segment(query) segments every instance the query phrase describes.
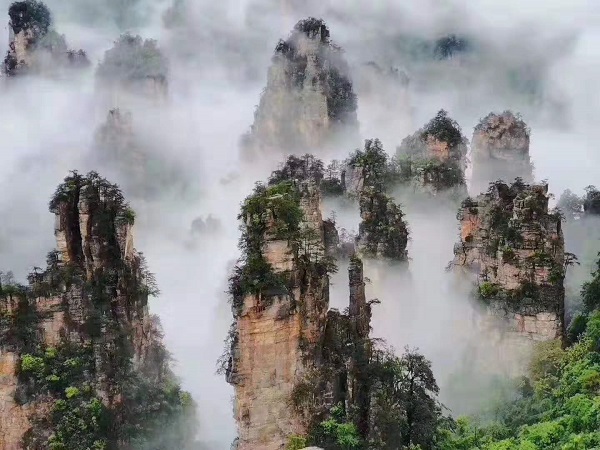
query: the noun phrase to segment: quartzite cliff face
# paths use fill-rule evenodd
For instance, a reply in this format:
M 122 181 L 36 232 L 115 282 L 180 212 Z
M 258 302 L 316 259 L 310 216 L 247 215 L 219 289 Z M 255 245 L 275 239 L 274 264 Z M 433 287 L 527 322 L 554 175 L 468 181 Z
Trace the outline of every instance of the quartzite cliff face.
M 525 123 L 520 118 L 508 110 L 500 114 L 491 113 L 480 122 L 475 129 L 472 141 L 473 165 L 473 170 L 471 186 L 471 192 L 476 194 L 487 190 L 489 183 L 500 180 L 510 183 L 518 177 L 527 183 L 533 182 L 533 169 L 530 159 L 529 151 L 530 139 L 530 131 Z
M 492 315 L 503 318 L 508 333 L 535 340 L 548 340 L 562 337 L 564 329 L 564 288 L 565 260 L 564 241 L 560 214 L 548 212 L 548 185 L 528 185 L 517 180 L 514 184 L 508 185 L 501 182 L 494 183 L 486 193 L 473 200 L 467 198 L 460 211 L 461 241 L 455 248 L 454 267 L 475 274 L 479 285 L 479 293 Z
M 466 186 L 464 176 L 466 165 L 467 144 L 468 140 L 464 137 L 458 124 L 448 116 L 446 112 L 441 109 L 436 116 L 421 129 L 412 135 L 404 139 L 398 148 L 396 156 L 399 164 L 400 180 L 403 184 L 412 186 L 412 191 L 417 194 L 439 195 L 443 194 L 456 200 L 466 197 Z
M 184 445 L 190 436 L 184 416 L 192 412 L 193 406 L 186 394 L 178 390 L 168 366 L 168 355 L 161 342 L 160 324 L 149 315 L 147 299 L 155 291 L 152 276 L 147 270 L 142 256 L 133 247 L 133 213 L 126 205 L 117 187 L 92 173 L 85 177 L 73 173 L 58 189 L 50 205 L 56 217 L 56 250 L 49 253 L 47 270 L 31 273 L 28 287 L 3 285 L 0 300 L 2 343 L 0 347 L 0 447 L 6 450 L 53 448 L 129 448 L 130 442 L 154 438 L 158 431 L 153 422 L 158 419 L 161 433 L 181 419 L 181 437 L 173 445 Z M 158 410 L 149 408 L 149 402 L 162 401 L 166 402 Z M 88 427 L 71 427 L 74 422 L 83 421 Z M 175 389 L 169 398 L 166 389 Z
M 323 178 L 321 162 L 307 155 L 303 158 L 290 157 L 283 168 L 273 173 L 268 186 L 259 185 L 252 196 L 246 199 L 240 217 L 245 225 L 241 245 L 244 254 L 231 279 L 231 289 L 234 318 L 225 368 L 228 382 L 235 386 L 236 398 L 235 414 L 239 432 L 237 444 L 239 450 L 280 450 L 286 448 L 291 436 L 308 436 L 312 428 L 327 416 L 331 407 L 340 402 L 357 407 L 356 424 L 365 435 L 368 431 L 369 406 L 368 384 L 363 370 L 369 359 L 367 342 L 370 329 L 370 305 L 365 299 L 362 263 L 355 255 L 351 260 L 349 273 L 350 287 L 350 307 L 347 315 L 329 309 L 329 274 L 334 268 L 332 255 L 338 242 L 335 225 L 321 217 L 319 181 Z
M 329 30 L 322 20 L 311 18 L 298 22 L 288 40 L 278 42 L 268 75 L 267 86 L 261 98 L 250 133 L 243 138 L 242 151 L 245 157 L 250 159 L 264 152 L 280 154 L 302 153 L 327 147 L 341 137 L 354 139 L 357 132 L 358 126 L 356 114 L 357 102 L 348 73 L 348 67 L 342 56 L 341 50 L 330 41 Z
M 319 349 L 324 333 L 329 300 L 329 287 L 327 273 L 318 261 L 323 255 L 323 224 L 319 207 L 320 195 L 315 186 L 309 183 L 298 186 L 284 182 L 257 192 L 247 199 L 241 217 L 246 226 L 245 238 L 249 249 L 245 265 L 234 282 L 234 344 L 227 372 L 229 382 L 235 385 L 236 397 L 235 413 L 239 432 L 239 450 L 272 450 L 284 448 L 290 435 L 306 433 L 307 426 L 302 417 L 290 405 L 292 391 L 301 378 L 320 358 Z M 250 275 L 243 272 L 253 270 L 251 266 L 260 264 L 268 271 L 261 276 L 267 284 L 255 290 L 246 284 Z M 304 242 L 294 242 L 290 234 L 305 233 Z M 291 215 L 300 213 L 291 223 Z

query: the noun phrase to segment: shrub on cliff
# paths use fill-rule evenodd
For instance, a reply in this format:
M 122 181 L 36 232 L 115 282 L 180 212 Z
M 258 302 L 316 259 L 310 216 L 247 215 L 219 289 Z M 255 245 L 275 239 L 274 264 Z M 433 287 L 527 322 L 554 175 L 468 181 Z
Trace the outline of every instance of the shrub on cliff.
M 423 136 L 426 140 L 430 136 L 440 141 L 445 142 L 451 147 L 457 146 L 463 143 L 464 138 L 463 138 L 461 129 L 457 122 L 449 117 L 447 112 L 442 109 L 436 115 L 425 127 L 423 130 Z

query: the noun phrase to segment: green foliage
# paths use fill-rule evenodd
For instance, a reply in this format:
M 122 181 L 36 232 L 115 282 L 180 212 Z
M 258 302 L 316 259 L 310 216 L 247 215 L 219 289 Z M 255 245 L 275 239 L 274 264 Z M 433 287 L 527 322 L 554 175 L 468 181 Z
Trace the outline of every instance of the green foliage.
M 494 297 L 499 294 L 500 290 L 500 288 L 495 284 L 489 282 L 485 282 L 480 284 L 479 289 L 480 296 L 484 299 L 489 299 Z
M 406 261 L 409 231 L 402 211 L 392 198 L 379 191 L 371 189 L 364 189 L 359 198 L 359 203 L 362 220 L 359 226 L 359 232 L 361 252 L 369 257 L 380 256 L 397 261 Z
M 110 419 L 107 409 L 99 399 L 88 393 L 84 395 L 76 388 L 72 388 L 71 395 L 67 394 L 67 399 L 57 400 L 54 405 L 52 416 L 52 421 L 54 425 L 54 432 L 48 440 L 48 447 L 52 450 L 68 450 L 78 448 L 82 449 L 103 450 L 108 448 L 108 440 Z M 76 389 L 78 395 L 74 394 Z
M 318 184 L 323 180 L 324 174 L 324 169 L 322 161 L 309 154 L 306 154 L 301 157 L 291 155 L 278 169 L 273 172 L 269 178 L 269 185 L 273 186 L 283 182 L 294 182 L 311 181 Z
M 363 188 L 371 188 L 378 192 L 384 192 L 391 187 L 392 184 L 397 181 L 399 176 L 395 169 L 395 165 L 388 160 L 388 156 L 378 138 L 365 140 L 364 150 L 356 149 L 350 156 L 347 162 L 348 166 L 358 171 L 363 180 Z
M 581 294 L 584 305 L 587 311 L 592 311 L 600 308 L 600 259 L 597 260 L 595 272 L 592 275 L 592 281 L 587 282 L 583 285 Z
M 131 208 L 127 207 L 125 207 L 120 213 L 117 217 L 117 222 L 118 224 L 122 224 L 133 225 L 135 221 L 135 213 Z
M 42 374 L 45 368 L 44 359 L 40 357 L 33 356 L 29 354 L 26 354 L 21 356 L 21 368 L 22 372 L 29 373 L 36 375 Z
M 331 409 L 330 414 L 330 418 L 321 422 L 313 432 L 312 441 L 317 445 L 332 450 L 356 450 L 361 449 L 363 444 L 355 424 L 350 421 L 342 404 L 338 404 Z
M 343 124 L 351 121 L 357 108 L 357 97 L 353 90 L 353 86 L 351 80 L 333 65 L 328 72 L 328 93 L 327 97 L 328 117 L 334 123 L 339 123 Z
M 576 343 L 581 337 L 586 330 L 587 326 L 588 317 L 583 314 L 579 314 L 574 317 L 569 325 L 567 333 L 567 338 L 569 343 Z
M 594 186 L 587 186 L 586 189 L 586 194 L 583 200 L 583 208 L 586 214 L 600 215 L 600 191 Z
M 288 443 L 286 447 L 286 450 L 301 450 L 307 447 L 308 445 L 308 441 L 306 437 L 302 436 L 293 435 L 288 438 Z
M 444 110 L 440 110 L 436 115 L 425 127 L 423 131 L 423 135 L 426 139 L 430 136 L 440 141 L 447 143 L 449 147 L 454 147 L 462 144 L 464 140 L 461 129 L 456 121 L 448 117 L 448 113 Z
M 34 33 L 34 37 L 40 37 L 47 33 L 52 23 L 52 17 L 50 11 L 43 2 L 35 0 L 26 0 L 12 3 L 9 9 L 9 16 L 11 21 L 11 25 L 16 35 L 23 29 L 31 29 Z
M 512 263 L 517 261 L 516 256 L 514 249 L 509 246 L 504 246 L 502 249 L 502 258 L 503 262 L 508 263 Z
M 578 449 L 597 448 L 600 444 L 600 371 L 600 314 L 596 313 L 591 316 L 586 329 L 579 341 L 564 351 L 559 342 L 549 342 L 541 345 L 532 362 L 530 374 L 529 388 L 522 390 L 516 399 L 503 404 L 498 408 L 494 424 L 485 426 L 463 419 L 451 424 L 447 423 L 440 427 L 438 438 L 438 448 L 445 450 L 458 449 Z
M 402 357 L 397 357 L 388 351 L 376 352 L 370 371 L 369 378 L 375 381 L 373 389 L 373 398 L 371 404 L 371 412 L 373 419 L 373 426 L 369 438 L 371 448 L 386 450 L 419 446 L 426 449 L 432 447 L 438 424 L 441 417 L 441 407 L 437 400 L 439 389 L 431 368 L 431 364 L 424 356 L 413 350 L 406 349 Z
M 433 184 L 438 189 L 447 189 L 457 185 L 464 184 L 464 176 L 462 168 L 457 163 L 449 162 L 442 162 L 435 159 L 425 159 L 421 160 L 416 160 L 413 165 L 412 170 L 421 175 L 423 180 L 426 184 Z

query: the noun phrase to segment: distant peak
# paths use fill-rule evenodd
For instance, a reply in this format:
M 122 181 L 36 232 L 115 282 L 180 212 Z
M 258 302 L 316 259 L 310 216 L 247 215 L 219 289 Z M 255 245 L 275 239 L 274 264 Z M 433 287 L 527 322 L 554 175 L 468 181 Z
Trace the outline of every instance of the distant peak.
M 329 30 L 324 20 L 311 17 L 301 20 L 294 26 L 294 31 L 299 32 L 305 34 L 308 38 L 313 39 L 320 37 L 322 42 L 329 42 L 329 38 L 330 34 Z

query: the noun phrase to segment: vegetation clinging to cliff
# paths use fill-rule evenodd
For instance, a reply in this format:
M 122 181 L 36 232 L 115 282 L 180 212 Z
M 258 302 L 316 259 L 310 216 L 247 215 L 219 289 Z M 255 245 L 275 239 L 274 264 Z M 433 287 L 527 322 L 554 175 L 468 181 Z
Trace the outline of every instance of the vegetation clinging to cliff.
M 26 0 L 12 3 L 9 9 L 9 16 L 11 21 L 11 25 L 16 35 L 22 30 L 28 29 L 34 32 L 34 39 L 41 37 L 47 33 L 52 23 L 52 17 L 48 8 L 43 2 L 35 0 Z
M 239 246 L 242 252 L 242 257 L 236 266 L 230 279 L 229 291 L 235 308 L 240 308 L 244 296 L 248 294 L 258 295 L 274 290 L 280 292 L 285 292 L 286 286 L 285 278 L 280 274 L 276 274 L 272 267 L 263 255 L 263 247 L 267 230 L 274 239 L 292 240 L 300 230 L 300 224 L 303 218 L 303 213 L 299 206 L 300 194 L 292 181 L 283 181 L 268 187 L 260 183 L 256 184 L 253 194 L 244 201 L 241 212 L 237 218 L 242 221 L 242 235 L 239 242 Z
M 164 450 L 182 447 L 194 439 L 195 429 L 194 405 L 189 395 L 181 390 L 169 367 L 170 358 L 161 341 L 162 335 L 157 320 L 146 315 L 147 296 L 159 293 L 142 255 L 132 251 L 125 255 L 118 246 L 122 237 L 118 229 L 132 224 L 134 213 L 127 206 L 118 187 L 93 172 L 85 176 L 72 172 L 58 188 L 50 203 L 51 210 L 60 215 L 60 225 L 67 234 L 66 245 L 68 258 L 62 258 L 59 251 L 49 252 L 46 270 L 37 268 L 28 276 L 29 286 L 19 288 L 9 275 L 0 279 L 0 334 L 18 356 L 18 384 L 14 400 L 19 404 L 48 405 L 50 413 L 35 422 L 24 438 L 26 448 L 51 448 L 57 450 L 87 448 L 101 450 L 126 444 L 132 448 Z M 60 324 L 65 333 L 56 331 L 55 342 L 50 346 L 41 330 L 48 312 L 41 310 L 46 302 L 56 301 L 68 320 Z M 90 271 L 88 252 L 83 250 L 92 241 L 99 244 L 96 266 Z M 80 214 L 87 214 L 89 228 L 81 231 Z M 138 325 L 143 327 L 143 343 L 135 340 L 140 339 Z M 140 354 L 134 345 L 144 345 L 144 353 Z

